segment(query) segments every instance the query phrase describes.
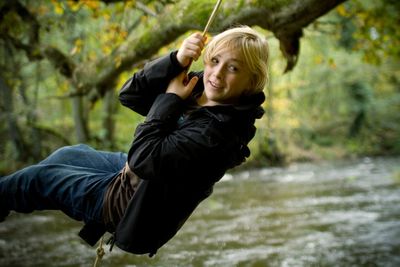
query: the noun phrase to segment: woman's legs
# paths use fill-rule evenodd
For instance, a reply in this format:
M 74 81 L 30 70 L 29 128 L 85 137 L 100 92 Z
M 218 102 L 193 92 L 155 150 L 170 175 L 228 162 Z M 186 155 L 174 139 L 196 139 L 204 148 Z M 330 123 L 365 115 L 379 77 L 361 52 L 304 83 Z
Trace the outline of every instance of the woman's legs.
M 76 145 L 78 146 L 65 147 L 56 151 L 47 158 L 38 164 L 23 169 L 5 177 L 0 178 L 0 222 L 2 213 L 6 215 L 9 210 L 26 213 L 32 212 L 34 210 L 57 209 L 61 210 L 68 215 L 76 220 L 93 221 L 101 221 L 102 206 L 103 198 L 107 186 L 112 179 L 123 167 L 126 161 L 126 154 L 120 153 L 105 152 L 97 151 L 85 145 Z

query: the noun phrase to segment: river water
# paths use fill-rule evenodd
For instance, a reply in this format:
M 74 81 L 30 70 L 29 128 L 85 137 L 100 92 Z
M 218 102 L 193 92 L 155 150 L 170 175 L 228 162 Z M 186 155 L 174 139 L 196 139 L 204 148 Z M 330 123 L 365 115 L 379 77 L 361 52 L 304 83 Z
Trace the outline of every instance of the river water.
M 178 234 L 152 258 L 128 254 L 116 248 L 110 253 L 107 250 L 100 266 L 126 267 L 141 266 L 249 266 L 253 267 L 272 266 L 400 266 L 400 158 L 366 158 L 339 162 L 294 164 L 286 168 L 268 168 L 237 173 L 233 175 L 226 175 L 222 181 L 216 185 L 214 195 L 202 203 Z M 95 249 L 84 244 L 77 235 L 81 225 L 58 212 L 36 212 L 29 215 L 12 213 L 6 221 L 0 224 L 0 266 L 92 266 L 95 259 Z

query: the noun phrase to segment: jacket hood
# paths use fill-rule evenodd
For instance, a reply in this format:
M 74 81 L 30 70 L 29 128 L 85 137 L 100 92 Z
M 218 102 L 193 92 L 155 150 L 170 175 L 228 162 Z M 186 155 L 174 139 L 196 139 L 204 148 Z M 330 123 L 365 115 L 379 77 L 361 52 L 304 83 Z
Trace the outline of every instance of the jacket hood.
M 240 111 L 242 111 L 249 112 L 251 117 L 254 117 L 255 119 L 259 119 L 263 116 L 264 112 L 264 110 L 261 106 L 265 100 L 265 96 L 264 92 L 259 92 L 259 93 L 247 96 L 243 96 L 240 101 L 237 105 L 234 105 L 234 108 Z

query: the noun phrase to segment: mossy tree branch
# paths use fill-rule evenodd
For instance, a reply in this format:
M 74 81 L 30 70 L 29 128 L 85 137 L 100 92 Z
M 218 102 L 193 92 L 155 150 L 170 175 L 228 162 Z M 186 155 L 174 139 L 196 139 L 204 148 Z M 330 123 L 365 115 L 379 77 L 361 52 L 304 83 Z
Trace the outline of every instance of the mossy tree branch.
M 141 31 L 139 36 L 135 30 L 110 56 L 100 58 L 96 63 L 80 62 L 75 62 L 70 56 L 63 53 L 55 47 L 49 47 L 41 43 L 37 33 L 40 26 L 30 11 L 17 1 L 12 4 L 4 5 L 0 10 L 0 22 L 5 13 L 14 8 L 20 16 L 24 15 L 24 21 L 28 20 L 32 27 L 28 42 L 22 42 L 13 37 L 2 34 L 3 39 L 7 39 L 18 49 L 24 50 L 32 61 L 47 58 L 60 73 L 70 80 L 75 87 L 78 94 L 87 94 L 91 92 L 93 102 L 99 96 L 103 96 L 106 91 L 114 88 L 121 73 L 154 56 L 161 48 L 170 43 L 189 30 L 202 30 L 213 8 L 215 1 L 180 0 L 182 1 L 166 1 L 171 4 L 166 5 L 162 12 L 155 17 L 151 15 L 150 22 L 153 26 Z M 272 32 L 279 39 L 282 52 L 287 61 L 285 72 L 293 69 L 296 64 L 300 50 L 300 39 L 303 33 L 303 29 L 311 23 L 331 10 L 336 6 L 347 0 L 290 0 L 270 1 L 258 0 L 247 4 L 243 1 L 223 2 L 218 14 L 210 30 L 213 34 L 219 32 L 236 24 L 243 24 L 251 26 L 259 26 Z M 95 77 L 88 77 L 87 73 L 96 73 Z M 108 5 L 119 0 L 110 1 L 104 0 Z M 116 58 L 120 59 L 119 64 L 115 64 Z M 95 68 L 101 72 L 90 70 Z M 147 3 L 152 1 L 142 1 Z

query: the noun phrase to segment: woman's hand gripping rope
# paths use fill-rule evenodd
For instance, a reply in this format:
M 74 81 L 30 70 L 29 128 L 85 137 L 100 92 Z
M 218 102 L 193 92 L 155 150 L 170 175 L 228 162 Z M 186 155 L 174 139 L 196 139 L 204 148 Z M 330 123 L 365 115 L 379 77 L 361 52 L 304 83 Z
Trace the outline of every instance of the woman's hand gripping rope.
M 185 86 L 188 82 L 187 73 L 193 61 L 194 60 L 198 60 L 205 45 L 207 39 L 206 35 L 212 23 L 216 16 L 218 10 L 223 0 L 218 0 L 210 16 L 204 29 L 202 34 L 198 33 L 193 34 L 186 39 L 185 39 L 183 43 L 179 49 L 177 55 L 177 59 L 181 66 L 185 68 L 184 75 L 183 83 Z

